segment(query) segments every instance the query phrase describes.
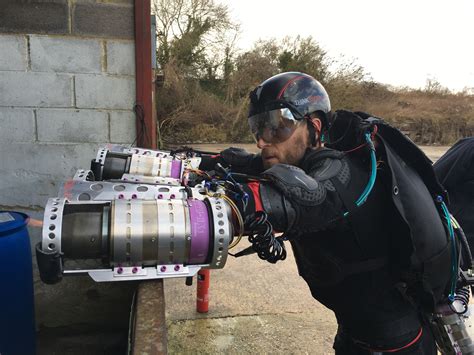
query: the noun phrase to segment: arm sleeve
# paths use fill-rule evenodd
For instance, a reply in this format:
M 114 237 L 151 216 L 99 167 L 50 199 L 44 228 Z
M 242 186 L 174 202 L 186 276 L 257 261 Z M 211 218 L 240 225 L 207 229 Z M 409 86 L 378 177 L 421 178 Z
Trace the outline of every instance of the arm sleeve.
M 252 187 L 251 195 L 254 201 L 259 199 L 261 204 L 255 203 L 250 204 L 251 209 L 260 206 L 268 215 L 270 221 L 275 229 L 279 231 L 300 233 L 315 232 L 323 229 L 331 223 L 343 217 L 344 205 L 329 178 L 341 179 L 341 186 L 349 182 L 341 173 L 347 165 L 338 160 L 328 162 L 325 167 L 325 171 L 321 176 L 320 171 L 306 173 L 301 169 L 291 165 L 277 164 L 262 174 L 272 182 L 258 184 L 258 193 Z

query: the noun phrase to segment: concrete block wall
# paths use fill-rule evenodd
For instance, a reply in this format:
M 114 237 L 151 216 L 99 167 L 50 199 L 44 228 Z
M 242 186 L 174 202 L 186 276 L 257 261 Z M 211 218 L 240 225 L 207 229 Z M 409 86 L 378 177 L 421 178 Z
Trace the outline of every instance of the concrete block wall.
M 135 119 L 133 111 L 135 100 L 134 41 L 91 38 L 75 38 L 30 34 L 0 34 L 0 138 L 0 151 L 14 155 L 21 151 L 24 155 L 13 161 L 5 156 L 0 172 L 0 206 L 42 206 L 45 202 L 44 197 L 31 191 L 30 181 L 36 179 L 45 187 L 41 190 L 50 196 L 56 193 L 55 183 L 73 175 L 76 168 L 87 168 L 98 144 L 106 142 L 131 144 L 135 138 Z M 2 182 L 12 177 L 22 193 L 16 193 Z M 42 159 L 51 160 L 56 168 L 44 171 Z M 85 152 L 72 158 L 69 154 L 63 154 L 63 149 Z M 25 171 L 25 177 L 18 179 L 17 173 L 19 168 Z M 43 157 L 38 157 L 38 152 L 44 152 Z M 32 178 L 26 179 L 27 174 Z
M 17 210 L 25 212 L 34 218 L 41 219 L 47 198 L 56 196 L 60 185 L 79 168 L 88 168 L 101 142 L 132 144 L 136 137 L 134 108 L 135 100 L 135 58 L 133 0 L 3 0 L 0 9 L 0 210 Z M 112 323 L 119 317 L 127 317 L 128 308 L 114 309 L 113 302 L 124 297 L 101 298 L 102 293 L 122 292 L 125 298 L 133 292 L 130 286 L 102 286 L 95 284 L 86 277 L 74 279 L 52 287 L 41 283 L 35 269 L 35 283 L 37 322 L 41 326 L 59 326 L 77 322 L 83 324 L 97 322 L 97 316 L 87 309 L 102 309 L 105 313 L 100 317 L 100 321 Z M 32 248 L 40 239 L 41 229 L 30 229 Z M 53 303 L 61 306 L 53 311 L 49 305 Z M 69 312 L 73 305 L 75 318 L 71 319 Z

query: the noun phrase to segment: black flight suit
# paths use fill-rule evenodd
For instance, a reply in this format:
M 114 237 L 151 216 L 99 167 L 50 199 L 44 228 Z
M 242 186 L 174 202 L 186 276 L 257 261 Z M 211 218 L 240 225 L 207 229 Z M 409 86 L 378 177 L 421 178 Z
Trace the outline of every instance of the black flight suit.
M 398 353 L 423 354 L 436 354 L 436 347 L 430 331 L 420 316 L 419 309 L 402 296 L 400 271 L 407 267 L 410 261 L 402 256 L 410 255 L 410 250 L 404 250 L 409 244 L 409 232 L 394 205 L 389 170 L 381 156 L 375 185 L 365 204 L 358 208 L 353 205 L 366 186 L 369 179 L 370 162 L 368 152 L 364 151 L 346 155 L 327 149 L 307 151 L 298 168 L 293 166 L 279 164 L 264 172 L 263 176 L 274 178 L 274 183 L 260 183 L 260 196 L 263 206 L 276 230 L 285 231 L 290 238 L 300 275 L 306 280 L 314 298 L 335 312 L 339 327 L 334 346 L 337 354 L 369 354 L 374 351 L 391 350 L 408 347 Z M 233 170 L 256 174 L 261 172 L 261 158 L 257 155 L 241 165 L 241 170 L 234 164 Z M 303 189 L 297 189 L 303 180 Z M 343 216 L 349 210 L 349 216 Z
M 471 251 L 474 251 L 474 137 L 461 139 L 447 151 L 434 165 L 434 169 L 437 176 L 441 183 L 447 189 L 449 196 L 449 207 L 450 211 L 461 225 L 467 238 Z

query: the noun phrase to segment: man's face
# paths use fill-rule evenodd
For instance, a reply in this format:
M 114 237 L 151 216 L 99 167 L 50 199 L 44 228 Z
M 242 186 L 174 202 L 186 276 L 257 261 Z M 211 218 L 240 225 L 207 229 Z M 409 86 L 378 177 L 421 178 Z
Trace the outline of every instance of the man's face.
M 309 132 L 305 122 L 301 122 L 291 136 L 285 141 L 278 143 L 271 143 L 265 142 L 261 137 L 257 142 L 257 147 L 261 150 L 261 154 L 264 168 L 267 169 L 276 164 L 281 163 L 283 164 L 298 165 L 304 155 L 307 148 L 310 147 Z

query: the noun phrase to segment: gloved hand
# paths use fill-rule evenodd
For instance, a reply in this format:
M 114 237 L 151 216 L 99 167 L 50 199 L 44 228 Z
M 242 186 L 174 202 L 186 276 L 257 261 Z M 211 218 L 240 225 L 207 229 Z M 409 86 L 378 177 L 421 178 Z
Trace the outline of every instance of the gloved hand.
M 216 164 L 219 163 L 226 167 L 230 166 L 232 171 L 247 174 L 259 174 L 263 169 L 262 161 L 259 154 L 252 154 L 241 148 L 231 147 L 222 151 L 219 155 L 211 156 L 203 156 L 199 168 L 206 171 L 214 169 Z
M 243 167 L 248 166 L 251 162 L 255 155 L 246 151 L 245 149 L 235 147 L 231 147 L 222 151 L 220 155 L 228 165 L 235 167 Z
M 209 171 L 214 170 L 217 163 L 223 163 L 223 160 L 220 155 L 204 155 L 204 153 L 201 157 L 201 161 L 199 167 L 199 169 L 205 171 Z

